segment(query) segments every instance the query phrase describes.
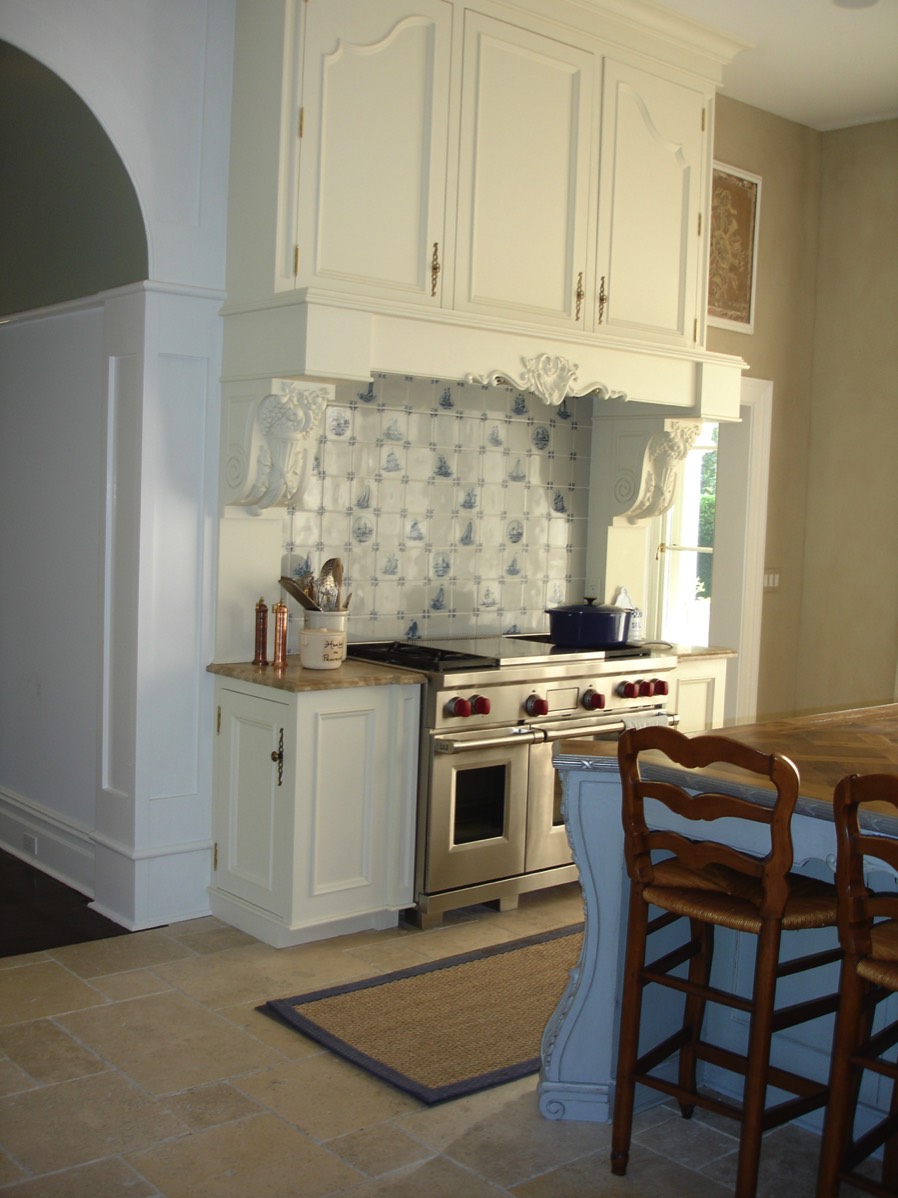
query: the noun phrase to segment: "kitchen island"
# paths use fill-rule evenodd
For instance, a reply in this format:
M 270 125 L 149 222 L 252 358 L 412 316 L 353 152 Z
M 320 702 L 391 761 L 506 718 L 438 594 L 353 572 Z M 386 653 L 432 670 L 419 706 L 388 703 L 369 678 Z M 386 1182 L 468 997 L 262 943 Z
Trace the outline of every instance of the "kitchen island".
M 557 744 L 554 763 L 562 777 L 565 819 L 582 886 L 586 924 L 581 957 L 543 1037 L 539 1097 L 541 1113 L 547 1118 L 605 1122 L 611 1119 L 627 891 L 616 744 L 573 740 Z M 794 760 L 801 777 L 800 795 L 793 820 L 795 869 L 830 876 L 836 860 L 831 798 L 836 783 L 847 773 L 898 772 L 898 703 L 876 707 L 801 717 L 713 730 L 767 752 L 779 751 Z M 804 1041 L 800 1028 L 788 1033 L 786 1064 L 825 1078 L 828 1067 L 831 1020 L 812 1023 Z M 730 971 L 735 986 L 746 973 L 745 961 L 740 961 L 736 934 L 720 935 L 717 962 Z M 771 793 L 721 777 L 720 789 L 731 788 L 760 802 L 771 801 Z M 872 814 L 869 820 L 898 836 L 898 821 Z M 834 941 L 833 930 L 795 934 L 814 937 L 821 948 Z M 749 836 L 731 838 L 736 847 L 762 850 Z M 677 777 L 678 770 L 659 767 L 659 776 Z

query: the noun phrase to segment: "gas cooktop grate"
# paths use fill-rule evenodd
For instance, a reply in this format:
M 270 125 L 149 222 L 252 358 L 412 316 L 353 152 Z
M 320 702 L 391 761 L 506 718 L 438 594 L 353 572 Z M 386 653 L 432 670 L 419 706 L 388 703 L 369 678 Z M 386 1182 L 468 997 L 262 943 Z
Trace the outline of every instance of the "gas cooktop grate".
M 350 643 L 348 650 L 348 657 L 384 664 L 441 673 L 472 669 L 496 669 L 500 665 L 496 658 L 410 642 L 395 641 L 391 642 L 372 642 Z

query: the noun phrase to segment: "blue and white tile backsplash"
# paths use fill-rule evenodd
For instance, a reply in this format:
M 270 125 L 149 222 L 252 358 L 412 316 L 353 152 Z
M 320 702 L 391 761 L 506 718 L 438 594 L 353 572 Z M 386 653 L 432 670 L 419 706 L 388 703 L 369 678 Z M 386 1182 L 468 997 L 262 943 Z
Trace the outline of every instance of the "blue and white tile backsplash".
M 588 400 L 573 400 L 557 409 L 512 389 L 410 379 L 379 375 L 367 390 L 338 384 L 334 403 L 328 407 L 301 505 L 287 511 L 282 569 L 294 575 L 319 568 L 328 557 L 340 557 L 344 568 L 344 592 L 351 592 L 350 640 L 481 635 L 546 629 L 545 607 L 582 599 L 584 591 L 591 409 Z

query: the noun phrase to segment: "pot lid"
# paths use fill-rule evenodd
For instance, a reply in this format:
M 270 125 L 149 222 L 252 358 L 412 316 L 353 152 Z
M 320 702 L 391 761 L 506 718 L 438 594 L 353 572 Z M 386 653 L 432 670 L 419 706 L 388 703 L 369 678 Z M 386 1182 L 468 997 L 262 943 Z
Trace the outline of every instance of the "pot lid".
M 588 600 L 583 603 L 574 603 L 560 606 L 546 610 L 547 614 L 559 613 L 582 614 L 587 615 L 591 613 L 604 614 L 615 614 L 620 615 L 629 614 L 629 609 L 607 604 L 596 604 Z

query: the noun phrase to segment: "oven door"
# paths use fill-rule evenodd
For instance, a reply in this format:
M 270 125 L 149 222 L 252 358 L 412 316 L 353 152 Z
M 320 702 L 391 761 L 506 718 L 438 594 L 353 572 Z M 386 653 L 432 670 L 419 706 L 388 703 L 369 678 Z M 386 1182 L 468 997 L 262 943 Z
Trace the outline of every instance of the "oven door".
M 554 769 L 552 743 L 544 742 L 531 748 L 528 800 L 528 827 L 525 866 L 527 872 L 550 868 L 571 862 L 572 856 L 562 812 L 562 785 L 560 772 Z
M 527 727 L 519 731 L 497 730 L 495 734 L 477 732 L 432 737 L 423 888 L 427 894 L 518 875 L 524 871 L 527 830 L 527 809 L 530 750 L 537 735 Z
M 572 858 L 562 811 L 562 776 L 553 766 L 554 741 L 571 737 L 616 739 L 625 725 L 618 715 L 602 713 L 585 719 L 554 721 L 539 725 L 542 742 L 531 748 L 528 806 L 528 826 L 525 868 L 527 872 L 549 868 L 568 863 Z

